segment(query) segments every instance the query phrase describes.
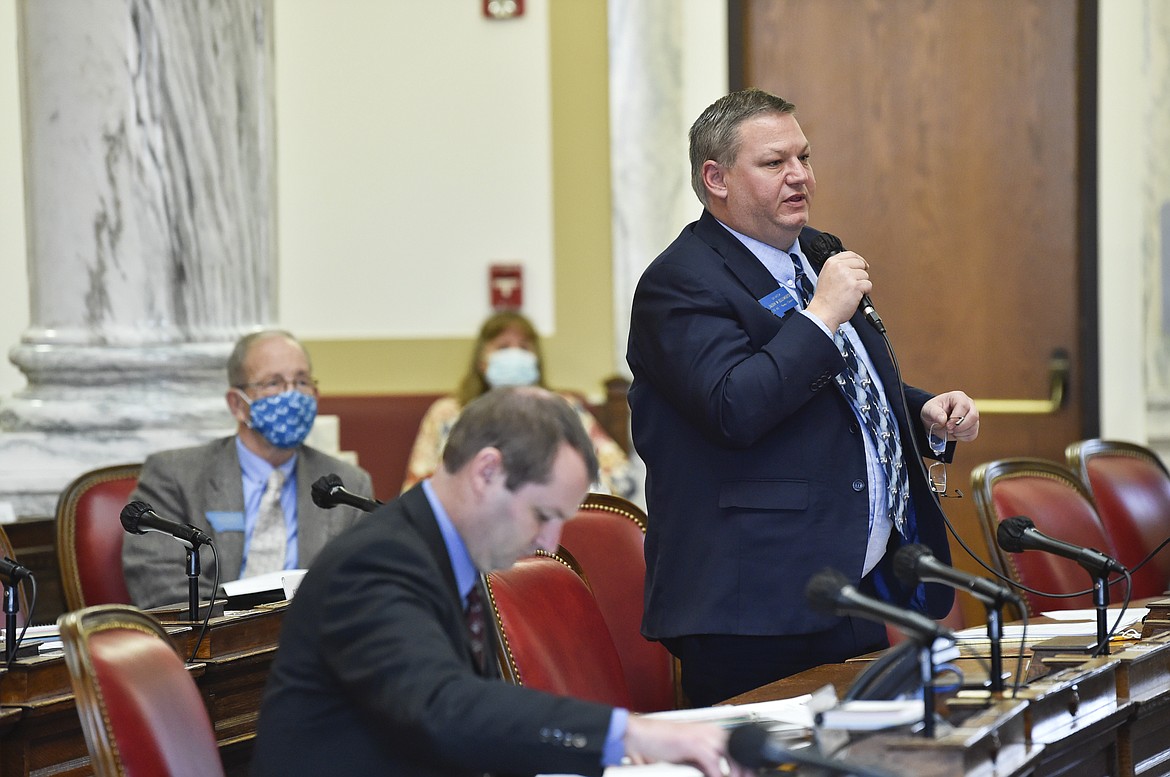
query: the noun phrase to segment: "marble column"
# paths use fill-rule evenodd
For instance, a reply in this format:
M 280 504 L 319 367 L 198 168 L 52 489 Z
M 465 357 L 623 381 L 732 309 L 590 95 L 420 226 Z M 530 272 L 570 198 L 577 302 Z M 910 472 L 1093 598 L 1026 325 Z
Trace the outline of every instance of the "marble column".
M 277 292 L 275 249 L 272 0 L 20 0 L 19 19 L 31 322 L 9 357 L 27 375 L 27 388 L 0 403 L 0 504 L 7 503 L 18 516 L 51 515 L 60 489 L 81 472 L 103 465 L 140 460 L 151 451 L 190 444 L 229 432 L 234 425 L 224 403 L 226 357 L 239 334 L 275 321 Z

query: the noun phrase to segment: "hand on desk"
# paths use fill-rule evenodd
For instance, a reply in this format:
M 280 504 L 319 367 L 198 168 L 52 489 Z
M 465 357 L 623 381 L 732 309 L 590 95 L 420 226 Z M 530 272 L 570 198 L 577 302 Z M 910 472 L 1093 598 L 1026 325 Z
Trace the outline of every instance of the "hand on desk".
M 626 756 L 635 764 L 662 762 L 688 764 L 700 769 L 706 777 L 748 777 L 750 772 L 733 763 L 727 755 L 728 732 L 719 725 L 708 723 L 696 723 L 655 720 L 635 715 L 630 715 L 625 740 Z

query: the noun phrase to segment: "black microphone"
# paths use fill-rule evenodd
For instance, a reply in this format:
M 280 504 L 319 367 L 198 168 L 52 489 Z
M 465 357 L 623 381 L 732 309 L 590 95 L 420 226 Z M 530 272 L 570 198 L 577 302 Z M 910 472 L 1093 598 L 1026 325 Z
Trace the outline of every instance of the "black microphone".
M 332 473 L 319 478 L 311 485 L 311 494 L 314 504 L 323 509 L 331 509 L 339 504 L 350 506 L 365 512 L 373 512 L 382 502 L 357 495 L 350 492 L 345 489 L 339 476 Z
M 892 777 L 889 772 L 825 757 L 806 748 L 791 750 L 778 744 L 763 725 L 756 723 L 745 723 L 734 728 L 728 738 L 728 753 L 731 759 L 750 770 L 772 769 L 792 764 L 807 765 L 827 770 L 831 773 L 845 773 L 862 777 Z
M 213 545 L 211 538 L 195 527 L 189 524 L 182 524 L 159 516 L 147 502 L 134 501 L 127 504 L 121 511 L 120 520 L 125 530 L 132 534 L 143 535 L 149 530 L 169 535 L 188 547 L 193 548 L 203 545 Z
M 1128 571 L 1119 562 L 1097 550 L 1072 544 L 1048 536 L 1036 529 L 1032 520 L 1023 516 L 1013 516 L 1002 521 L 997 528 L 997 540 L 999 547 L 1008 552 L 1017 553 L 1027 550 L 1039 550 L 1068 558 L 1076 562 L 1092 575 L 1101 576 L 1114 572 L 1124 574 Z
M 9 557 L 3 557 L 0 561 L 0 576 L 10 584 L 16 584 L 19 580 L 32 577 L 30 570 Z
M 922 614 L 892 605 L 859 592 L 842 573 L 832 568 L 825 568 L 810 579 L 805 590 L 806 599 L 814 609 L 838 615 L 850 614 L 893 625 L 923 645 L 931 645 L 937 637 L 944 636 L 954 639 L 950 630 Z
M 812 241 L 809 249 L 808 258 L 819 276 L 826 260 L 830 257 L 845 250 L 840 239 L 830 233 L 822 232 Z M 885 334 L 886 328 L 880 316 L 877 312 L 868 294 L 862 296 L 859 308 L 868 322 L 880 333 Z
M 1019 597 L 1006 586 L 985 578 L 979 577 L 957 569 L 938 560 L 926 546 L 919 544 L 910 544 L 899 548 L 893 557 L 892 563 L 895 575 L 906 584 L 913 585 L 919 582 L 938 582 L 970 593 L 987 604 L 998 606 L 1008 602 L 1020 604 Z

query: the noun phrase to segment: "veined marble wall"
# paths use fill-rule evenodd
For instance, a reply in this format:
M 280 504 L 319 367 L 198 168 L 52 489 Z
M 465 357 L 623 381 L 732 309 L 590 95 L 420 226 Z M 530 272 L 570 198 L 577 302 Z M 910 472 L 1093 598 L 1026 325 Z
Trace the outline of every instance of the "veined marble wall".
M 727 8 L 725 0 L 609 0 L 610 129 L 615 321 L 615 369 L 629 377 L 625 357 L 631 303 L 635 286 L 646 266 L 676 237 L 683 226 L 699 217 L 702 207 L 691 189 L 688 154 L 688 128 L 703 109 L 728 91 L 726 30 Z
M 273 61 L 271 0 L 24 0 L 18 5 L 31 323 L 9 357 L 27 375 L 27 388 L 0 404 L 0 500 L 12 504 L 17 514 L 51 514 L 58 491 L 77 474 L 100 465 L 140 460 L 150 451 L 194 443 L 235 428 L 224 401 L 226 357 L 238 335 L 275 320 Z
M 1146 150 L 1147 169 L 1131 171 L 1141 180 L 1143 227 L 1141 237 L 1142 254 L 1145 264 L 1146 384 L 1150 413 L 1150 443 L 1170 460 L 1170 4 L 1163 2 L 1144 3 L 1144 39 L 1135 43 L 1142 47 L 1142 60 L 1148 95 L 1140 136 Z M 1109 154 L 1109 148 L 1102 148 L 1102 154 Z

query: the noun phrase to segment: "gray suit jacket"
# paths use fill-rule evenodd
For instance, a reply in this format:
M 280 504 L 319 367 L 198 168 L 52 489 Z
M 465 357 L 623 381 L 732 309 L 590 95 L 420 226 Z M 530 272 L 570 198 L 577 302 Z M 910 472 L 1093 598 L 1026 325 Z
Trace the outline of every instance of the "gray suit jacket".
M 146 458 L 132 500 L 148 502 L 161 517 L 195 526 L 213 538 L 222 570 L 220 584 L 238 579 L 243 561 L 244 531 L 216 531 L 207 513 L 234 513 L 242 515 L 244 507 L 242 475 L 234 435 L 199 446 L 157 453 Z M 363 470 L 307 446 L 299 448 L 296 468 L 298 564 L 307 568 L 327 541 L 355 523 L 362 513 L 354 508 L 339 506 L 327 511 L 317 507 L 311 500 L 311 485 L 317 478 L 333 472 L 341 477 L 348 491 L 373 497 L 370 476 Z M 187 601 L 188 584 L 185 572 L 185 548 L 174 539 L 153 531 L 143 535 L 128 535 L 123 542 L 123 567 L 128 588 L 135 605 L 145 608 Z M 200 591 L 202 599 L 209 599 L 216 569 L 213 554 L 206 548 L 201 551 Z

